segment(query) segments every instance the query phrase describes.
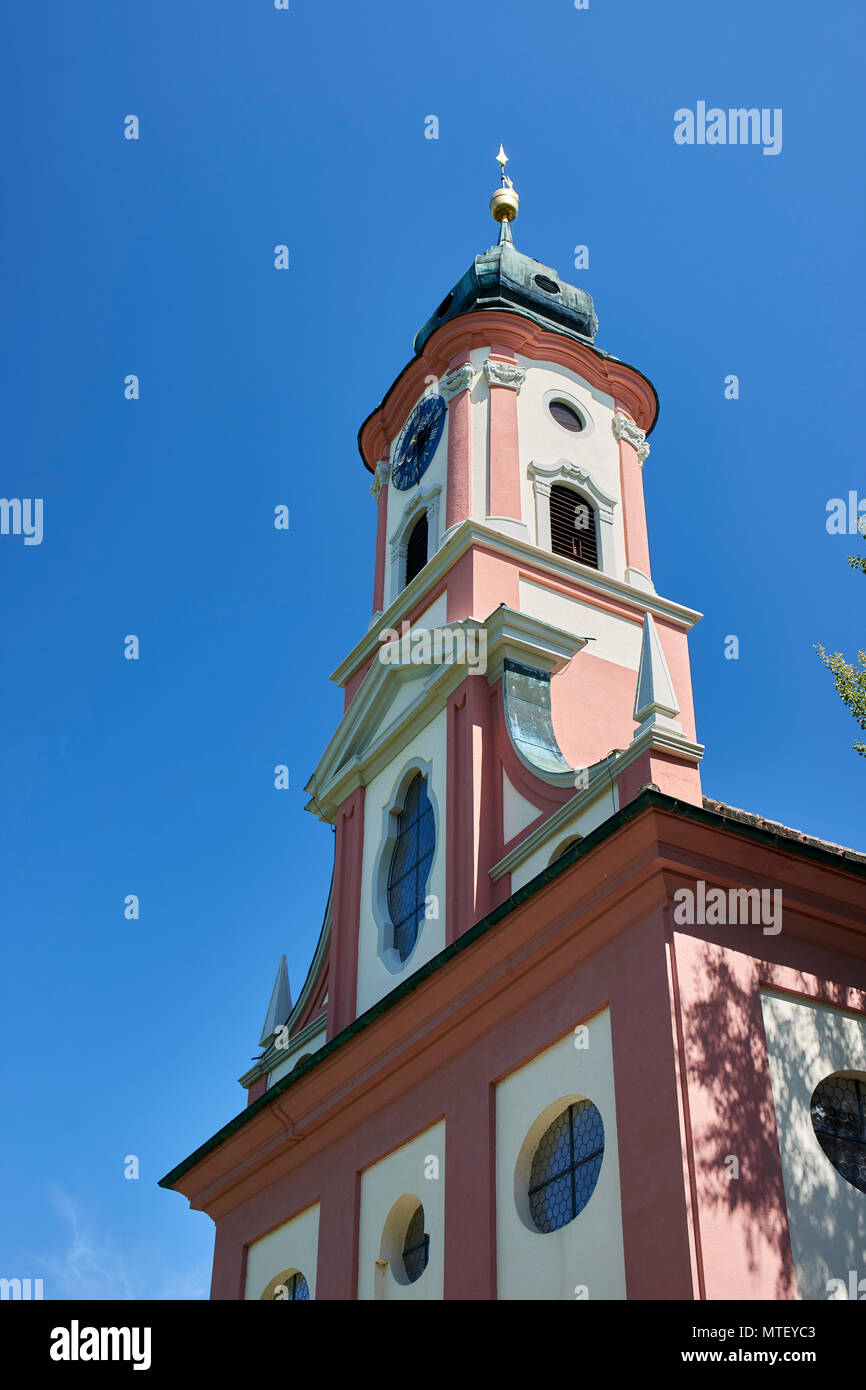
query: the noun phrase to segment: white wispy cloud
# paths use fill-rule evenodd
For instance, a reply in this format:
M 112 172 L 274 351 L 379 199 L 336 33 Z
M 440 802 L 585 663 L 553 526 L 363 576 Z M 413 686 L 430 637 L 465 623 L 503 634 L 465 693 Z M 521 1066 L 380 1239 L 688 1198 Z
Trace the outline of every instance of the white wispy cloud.
M 184 1270 L 174 1269 L 151 1282 L 138 1261 L 128 1251 L 120 1252 L 110 1234 L 96 1232 L 92 1221 L 80 1204 L 66 1191 L 57 1187 L 52 1194 L 52 1202 L 66 1229 L 65 1247 L 58 1253 L 39 1257 L 39 1266 L 44 1272 L 44 1295 L 46 1299 L 93 1300 L 121 1299 L 126 1300 L 186 1300 L 207 1298 L 209 1291 L 209 1271 L 203 1267 Z

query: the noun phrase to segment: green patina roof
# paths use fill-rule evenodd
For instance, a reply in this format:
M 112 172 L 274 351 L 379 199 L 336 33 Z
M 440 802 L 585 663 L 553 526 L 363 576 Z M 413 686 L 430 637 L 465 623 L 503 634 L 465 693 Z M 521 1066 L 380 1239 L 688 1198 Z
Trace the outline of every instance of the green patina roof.
M 521 313 L 542 325 L 553 327 L 592 345 L 598 326 L 592 298 L 588 293 L 562 281 L 555 270 L 518 251 L 508 235 L 496 245 L 479 255 L 437 310 L 419 331 L 414 340 L 415 354 L 419 354 L 433 332 L 451 319 L 471 311 L 500 309 Z

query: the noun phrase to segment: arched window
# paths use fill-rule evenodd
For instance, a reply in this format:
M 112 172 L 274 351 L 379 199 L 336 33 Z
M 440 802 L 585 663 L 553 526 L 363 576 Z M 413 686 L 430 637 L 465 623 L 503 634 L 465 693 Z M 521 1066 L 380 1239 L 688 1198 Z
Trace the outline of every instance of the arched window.
M 404 1269 L 407 1280 L 411 1283 L 416 1281 L 427 1266 L 429 1255 L 429 1236 L 424 1229 L 424 1212 L 423 1205 L 419 1203 L 409 1222 L 404 1239 L 402 1255 Z
M 604 1154 L 604 1129 L 600 1113 L 591 1101 L 584 1099 L 570 1105 L 558 1115 L 541 1137 L 532 1160 L 529 1181 L 529 1210 L 533 1225 L 543 1233 L 549 1233 L 559 1229 L 575 1219 L 588 1203 L 598 1180 Z
M 860 1192 L 866 1193 L 866 1077 L 833 1073 L 818 1084 L 811 1098 L 811 1118 L 814 1131 L 820 1147 L 838 1173 Z
M 419 772 L 409 786 L 398 821 L 397 836 L 392 855 L 388 879 L 388 910 L 393 932 L 393 946 L 401 961 L 406 961 L 417 940 L 419 922 L 423 919 L 426 903 L 426 887 L 435 851 L 435 825 L 433 809 L 427 793 L 426 780 Z
M 406 556 L 406 586 L 420 572 L 427 563 L 428 555 L 428 523 L 426 510 L 414 524 L 407 541 Z
M 272 1296 L 274 1301 L 310 1301 L 310 1292 L 308 1283 L 302 1273 L 295 1271 L 276 1286 Z
M 585 498 L 569 487 L 555 483 L 550 490 L 550 520 L 551 542 L 553 553 L 562 555 L 598 569 L 598 547 L 595 509 Z

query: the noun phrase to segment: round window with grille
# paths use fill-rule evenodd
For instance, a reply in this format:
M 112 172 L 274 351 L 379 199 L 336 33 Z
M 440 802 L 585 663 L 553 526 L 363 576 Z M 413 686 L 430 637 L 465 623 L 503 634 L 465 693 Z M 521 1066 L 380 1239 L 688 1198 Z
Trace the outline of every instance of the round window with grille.
M 831 1164 L 844 1179 L 861 1192 L 866 1193 L 866 1076 L 840 1073 L 833 1073 L 818 1084 L 811 1098 L 811 1120 L 818 1143 Z
M 571 1104 L 548 1126 L 537 1145 L 531 1164 L 528 1193 L 530 1218 L 538 1231 L 548 1233 L 560 1229 L 576 1218 L 589 1202 L 598 1181 L 604 1154 L 604 1129 L 600 1112 L 591 1101 L 584 1099 Z
M 419 1202 L 407 1226 L 403 1247 L 402 1255 L 404 1271 L 407 1279 L 411 1284 L 420 1277 L 427 1265 L 429 1254 L 429 1235 L 425 1233 L 423 1205 Z

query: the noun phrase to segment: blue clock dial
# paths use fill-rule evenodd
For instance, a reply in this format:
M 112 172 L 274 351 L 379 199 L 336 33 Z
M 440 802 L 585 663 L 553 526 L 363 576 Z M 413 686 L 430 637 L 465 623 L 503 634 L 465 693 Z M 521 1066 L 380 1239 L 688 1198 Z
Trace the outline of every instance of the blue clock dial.
M 399 490 L 407 490 L 417 484 L 429 465 L 440 440 L 447 412 L 446 405 L 440 395 L 431 395 L 424 398 L 415 408 L 404 429 L 392 471 L 392 483 Z

